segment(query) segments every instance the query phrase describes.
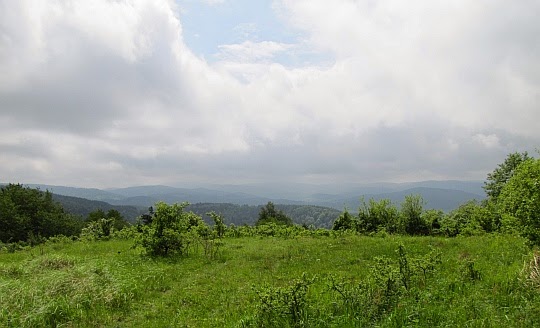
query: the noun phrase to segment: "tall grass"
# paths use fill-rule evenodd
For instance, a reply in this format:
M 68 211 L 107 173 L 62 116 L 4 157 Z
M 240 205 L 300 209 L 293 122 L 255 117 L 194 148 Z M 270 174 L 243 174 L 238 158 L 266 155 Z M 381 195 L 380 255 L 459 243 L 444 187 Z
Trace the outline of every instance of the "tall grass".
M 345 235 L 340 236 L 298 237 L 257 237 L 225 238 L 220 255 L 210 259 L 201 247 L 198 252 L 187 257 L 156 259 L 141 256 L 139 251 L 131 248 L 132 240 L 118 240 L 51 244 L 14 253 L 0 255 L 0 327 L 233 327 L 248 326 L 359 327 L 370 326 L 393 327 L 413 326 L 424 327 L 529 327 L 540 326 L 540 291 L 537 284 L 538 258 L 526 247 L 523 239 L 511 236 L 491 235 L 461 238 L 413 237 L 389 236 L 382 238 Z M 430 268 L 428 261 L 429 254 L 441 254 Z M 399 253 L 401 244 L 405 253 Z M 394 286 L 385 286 L 391 280 Z

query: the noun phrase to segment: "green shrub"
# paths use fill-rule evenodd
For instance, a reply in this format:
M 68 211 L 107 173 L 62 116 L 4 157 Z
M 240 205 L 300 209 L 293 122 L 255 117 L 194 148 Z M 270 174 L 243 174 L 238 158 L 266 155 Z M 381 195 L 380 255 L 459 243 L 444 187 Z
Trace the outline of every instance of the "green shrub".
M 516 169 L 513 175 L 504 186 L 498 198 L 502 213 L 514 217 L 520 225 L 520 231 L 523 236 L 527 238 L 532 245 L 540 245 L 540 159 L 528 159 L 520 164 Z
M 169 205 L 162 202 L 157 202 L 152 218 L 149 224 L 140 226 L 140 234 L 136 241 L 136 245 L 141 245 L 148 255 L 155 256 L 165 256 L 175 254 L 186 254 L 190 245 L 194 243 L 194 237 L 196 237 L 196 233 L 191 233 L 195 228 L 206 225 L 201 217 L 191 212 L 183 212 L 184 208 L 190 204 L 186 203 Z
M 472 200 L 460 206 L 456 209 L 450 212 L 441 222 L 441 229 L 449 236 L 465 235 L 468 236 L 477 235 L 496 230 L 497 225 L 493 219 L 493 214 L 481 204 L 474 200 Z
M 80 237 L 83 240 L 97 240 L 108 239 L 114 231 L 113 219 L 102 218 L 95 221 L 89 222 L 87 226 L 82 229 Z
M 354 219 L 352 215 L 346 210 L 344 210 L 344 211 L 334 222 L 332 228 L 332 230 L 351 230 L 356 229 L 357 224 L 356 219 Z
M 267 327 L 310 327 L 308 320 L 308 307 L 307 294 L 310 285 L 314 282 L 315 278 L 307 278 L 307 274 L 303 273 L 301 278 L 295 280 L 289 285 L 285 287 L 262 287 L 255 290 L 259 299 L 255 314 L 251 320 L 244 322 L 244 326 Z
M 399 217 L 397 208 L 392 203 L 389 199 L 384 199 L 377 201 L 371 198 L 367 204 L 362 197 L 356 226 L 357 231 L 364 233 L 370 233 L 378 231 L 383 228 L 389 233 L 396 233 L 400 231 Z
M 407 195 L 401 205 L 400 213 L 402 221 L 402 225 L 403 229 L 407 234 L 412 235 L 426 235 L 430 233 L 430 228 L 423 215 L 423 207 L 425 202 L 420 195 Z

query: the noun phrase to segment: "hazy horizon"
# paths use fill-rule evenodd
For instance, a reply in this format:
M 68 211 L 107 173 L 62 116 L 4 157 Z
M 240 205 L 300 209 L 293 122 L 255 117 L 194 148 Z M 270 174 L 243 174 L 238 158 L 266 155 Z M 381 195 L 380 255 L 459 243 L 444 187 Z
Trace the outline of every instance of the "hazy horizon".
M 230 192 L 235 192 L 274 193 L 276 197 L 282 194 L 293 194 L 301 190 L 305 193 L 345 193 L 360 190 L 371 190 L 383 192 L 405 190 L 419 187 L 464 190 L 478 188 L 484 185 L 484 181 L 480 180 L 427 180 L 425 181 L 418 181 L 397 183 L 393 182 L 351 183 L 342 184 L 340 183 L 310 184 L 306 183 L 280 183 L 266 182 L 239 184 L 167 184 L 119 186 L 115 186 L 107 188 L 97 188 L 80 185 L 66 185 L 38 183 L 17 181 L 0 181 L 0 184 L 14 183 L 18 183 L 29 186 L 41 186 L 80 189 L 94 189 L 106 191 L 111 191 L 138 188 L 161 188 L 184 189 L 194 190 L 197 189 L 220 190 Z M 483 194 L 483 188 L 481 192 L 476 191 L 475 194 Z

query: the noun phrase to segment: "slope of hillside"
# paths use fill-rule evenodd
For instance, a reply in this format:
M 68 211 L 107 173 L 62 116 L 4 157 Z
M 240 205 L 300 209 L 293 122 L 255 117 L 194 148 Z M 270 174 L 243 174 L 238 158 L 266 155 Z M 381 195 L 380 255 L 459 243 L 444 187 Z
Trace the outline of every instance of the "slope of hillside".
M 226 224 L 245 225 L 243 224 L 253 225 L 257 221 L 259 212 L 263 205 L 239 205 L 227 203 L 195 203 L 188 206 L 187 210 L 195 213 L 203 217 L 207 223 L 213 222 L 206 214 L 213 211 L 223 216 Z M 112 209 L 119 211 L 126 220 L 132 223 L 136 222 L 137 217 L 147 212 L 149 208 L 145 207 L 124 205 L 114 205 L 104 202 L 75 197 L 53 194 L 53 199 L 61 204 L 67 212 L 85 217 L 91 212 L 100 209 L 106 212 Z M 293 219 L 296 224 L 301 224 L 312 225 L 318 228 L 322 227 L 326 228 L 330 228 L 334 220 L 341 213 L 338 210 L 326 207 L 307 205 L 282 205 L 276 204 L 277 208 Z
M 223 216 L 226 224 L 244 225 L 245 224 L 252 225 L 256 223 L 262 205 L 255 206 L 251 205 L 239 205 L 227 203 L 197 203 L 188 205 L 187 210 L 192 211 L 197 214 L 202 216 L 208 223 L 212 221 L 206 214 L 213 211 Z M 334 221 L 342 212 L 333 208 L 309 205 L 292 205 L 276 204 L 276 208 L 282 211 L 293 220 L 294 223 L 299 224 L 312 225 L 318 228 L 331 228 Z
M 93 188 L 87 188 L 71 187 L 51 185 L 37 184 L 24 184 L 27 186 L 33 188 L 39 189 L 43 191 L 47 190 L 54 194 L 75 197 L 84 198 L 90 200 L 104 201 L 109 202 L 112 200 L 119 200 L 124 198 L 123 196 L 107 191 L 99 189 Z
M 117 210 L 124 218 L 128 222 L 134 223 L 137 217 L 144 213 L 145 209 L 140 207 L 120 205 L 112 205 L 102 201 L 90 200 L 82 198 L 53 194 L 53 199 L 61 204 L 66 212 L 81 216 L 85 219 L 89 213 L 100 209 L 106 212 L 112 209 Z

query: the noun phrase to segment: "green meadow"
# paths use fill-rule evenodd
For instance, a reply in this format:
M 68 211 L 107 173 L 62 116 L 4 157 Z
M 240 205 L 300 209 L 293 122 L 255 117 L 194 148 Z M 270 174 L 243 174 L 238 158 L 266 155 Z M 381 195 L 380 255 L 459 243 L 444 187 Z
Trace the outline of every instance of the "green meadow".
M 257 236 L 225 237 L 215 252 L 207 253 L 203 244 L 191 246 L 189 254 L 165 257 L 148 257 L 129 239 L 114 238 L 95 241 L 72 241 L 67 238 L 53 238 L 43 244 L 12 253 L 0 252 L 0 326 L 7 327 L 370 327 L 540 327 L 540 295 L 537 260 L 523 238 L 509 235 L 493 234 L 465 237 L 362 236 L 354 233 L 333 232 L 327 235 L 299 234 L 287 237 Z

